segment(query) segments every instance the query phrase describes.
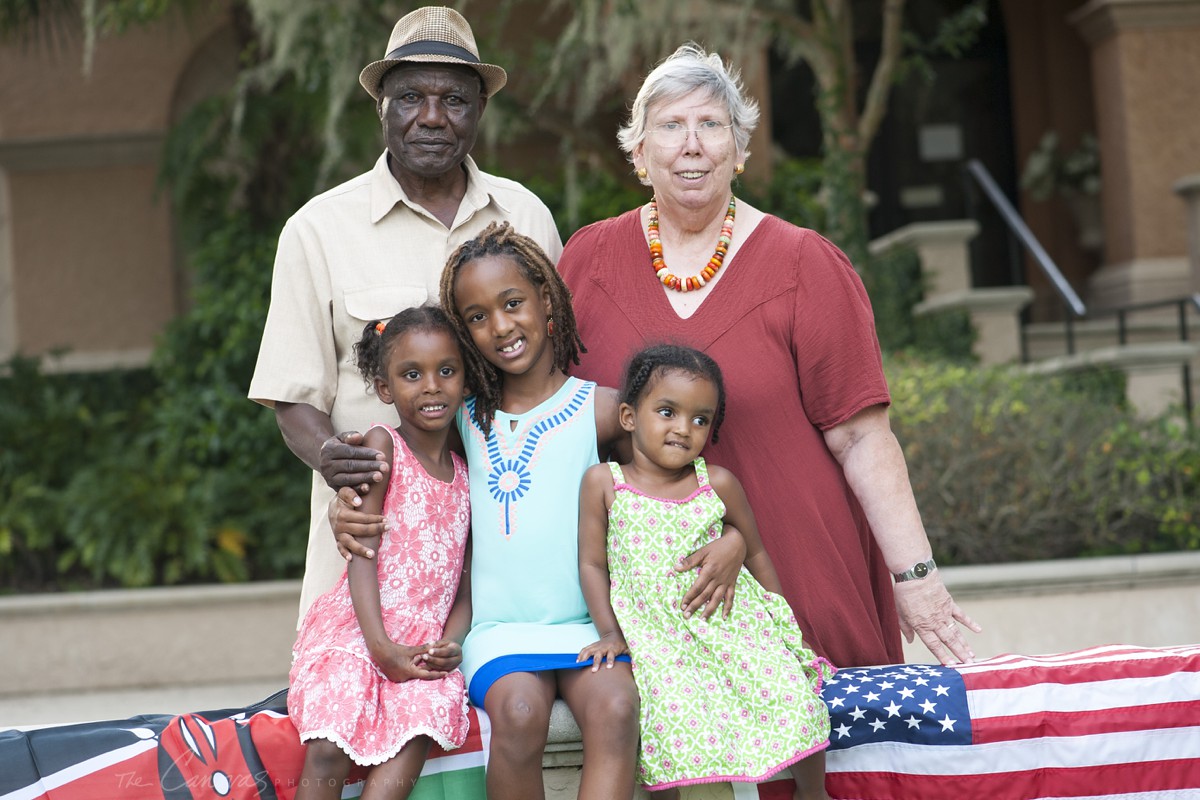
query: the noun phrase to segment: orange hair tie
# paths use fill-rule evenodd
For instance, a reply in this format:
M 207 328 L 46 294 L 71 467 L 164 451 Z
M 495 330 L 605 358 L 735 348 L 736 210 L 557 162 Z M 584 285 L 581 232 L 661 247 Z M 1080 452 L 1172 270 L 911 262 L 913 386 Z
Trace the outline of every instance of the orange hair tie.
M 375 329 L 378 334 L 382 334 L 386 326 L 386 322 L 380 321 L 375 325 Z

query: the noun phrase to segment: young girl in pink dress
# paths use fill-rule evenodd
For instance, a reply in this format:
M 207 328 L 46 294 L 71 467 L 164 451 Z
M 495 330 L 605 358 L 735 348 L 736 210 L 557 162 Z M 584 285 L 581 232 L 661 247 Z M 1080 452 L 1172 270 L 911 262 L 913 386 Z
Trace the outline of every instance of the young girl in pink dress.
M 402 422 L 400 430 L 378 425 L 366 433 L 366 445 L 380 450 L 392 465 L 387 483 L 372 484 L 361 507 L 384 516 L 384 535 L 365 542 L 378 553 L 377 559 L 352 559 L 340 581 L 309 608 L 295 645 L 287 711 L 307 748 L 296 800 L 338 799 L 353 764 L 368 767 L 362 798 L 408 798 L 433 740 L 446 749 L 461 746 L 467 736 L 468 722 L 460 643 L 471 621 L 467 582 L 463 577 L 470 513 L 466 465 L 448 446 L 454 421 L 464 396 L 464 362 L 453 328 L 440 309 L 424 307 L 405 310 L 388 321 L 368 324 L 355 350 L 359 369 L 382 402 L 394 405 Z

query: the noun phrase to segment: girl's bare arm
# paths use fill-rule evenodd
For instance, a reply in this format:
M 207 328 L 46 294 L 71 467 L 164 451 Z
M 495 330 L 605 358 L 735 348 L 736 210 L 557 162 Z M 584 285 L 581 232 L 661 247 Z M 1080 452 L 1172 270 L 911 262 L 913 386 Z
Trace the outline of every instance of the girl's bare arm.
M 606 464 L 597 464 L 588 469 L 583 478 L 581 488 L 578 531 L 580 584 L 590 614 L 601 639 L 581 650 L 578 661 L 593 660 L 593 672 L 604 661 L 610 666 L 617 656 L 629 651 L 611 605 L 607 553 L 608 514 L 613 494 L 611 474 Z
M 752 509 L 739 480 L 728 470 L 718 466 L 709 465 L 709 479 L 713 489 L 726 506 L 725 522 L 736 527 L 744 539 L 746 548 L 745 565 L 756 580 L 767 590 L 777 594 L 782 592 L 781 583 L 760 538 Z
M 444 676 L 445 671 L 429 669 L 421 660 L 426 648 L 404 645 L 390 639 L 383 620 L 376 559 L 352 559 L 347 565 L 347 575 L 354 611 L 372 659 L 389 680 L 400 682 L 412 679 L 431 679 Z M 385 429 L 376 427 L 367 432 L 364 444 L 382 452 L 388 464 L 392 464 L 394 459 L 394 444 L 389 433 Z M 382 511 L 388 483 L 376 483 L 369 486 L 367 494 L 363 498 L 363 507 L 367 513 L 378 514 Z M 378 550 L 382 536 L 376 536 L 364 541 L 371 550 Z
M 369 650 L 374 658 L 384 645 L 390 642 L 383 622 L 376 560 L 354 559 L 347 566 L 347 576 L 355 614 Z M 381 428 L 371 428 L 364 437 L 364 444 L 381 452 L 389 466 L 394 462 L 394 444 L 389 433 Z M 382 512 L 387 483 L 372 483 L 363 497 L 360 510 L 365 513 L 378 515 Z M 381 540 L 381 534 L 362 539 L 363 544 L 373 550 L 377 550 Z

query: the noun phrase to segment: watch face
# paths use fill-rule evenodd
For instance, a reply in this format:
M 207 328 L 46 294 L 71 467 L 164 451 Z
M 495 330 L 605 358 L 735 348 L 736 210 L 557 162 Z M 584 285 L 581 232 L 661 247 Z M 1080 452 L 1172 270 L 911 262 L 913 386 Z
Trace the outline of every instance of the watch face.
M 915 565 L 912 571 L 916 578 L 921 578 L 926 577 L 930 569 L 926 563 L 922 562 Z

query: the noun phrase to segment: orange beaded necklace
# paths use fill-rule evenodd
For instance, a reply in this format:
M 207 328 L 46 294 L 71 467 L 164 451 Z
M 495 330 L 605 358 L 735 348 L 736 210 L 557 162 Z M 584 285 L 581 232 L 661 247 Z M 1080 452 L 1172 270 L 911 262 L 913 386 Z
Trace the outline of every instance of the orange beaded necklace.
M 714 254 L 698 275 L 686 278 L 681 278 L 669 272 L 664 260 L 662 244 L 659 232 L 659 222 L 656 198 L 652 198 L 649 204 L 647 235 L 653 268 L 657 277 L 667 288 L 682 292 L 697 290 L 703 287 L 716 273 L 721 267 L 731 241 L 735 212 L 735 199 L 731 197 L 727 212 L 720 233 Z

